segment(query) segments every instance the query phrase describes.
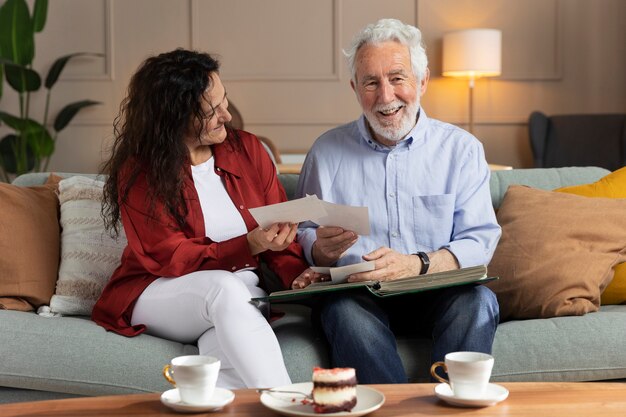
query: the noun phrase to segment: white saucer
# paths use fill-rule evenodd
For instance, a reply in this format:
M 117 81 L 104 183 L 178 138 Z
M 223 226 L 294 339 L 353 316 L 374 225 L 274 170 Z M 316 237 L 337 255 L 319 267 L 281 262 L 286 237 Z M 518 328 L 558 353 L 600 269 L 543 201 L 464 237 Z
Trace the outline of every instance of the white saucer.
M 261 394 L 260 400 L 264 406 L 282 415 L 297 417 L 318 417 L 322 416 L 327 417 L 335 416 L 348 417 L 356 417 L 365 415 L 378 409 L 385 403 L 385 396 L 377 390 L 368 386 L 361 385 L 357 385 L 356 390 L 357 402 L 354 408 L 349 412 L 343 412 L 320 414 L 314 412 L 312 405 L 310 401 L 303 401 L 302 396 L 286 393 L 268 392 L 266 391 Z M 313 385 L 311 381 L 273 388 L 279 391 L 296 391 L 304 393 L 310 393 Z
M 182 402 L 180 398 L 180 394 L 177 388 L 166 391 L 161 395 L 161 402 L 168 407 L 180 412 L 192 413 L 216 411 L 231 403 L 235 399 L 235 394 L 231 391 L 227 389 L 216 387 L 210 402 L 206 404 L 198 405 L 193 405 Z
M 494 405 L 508 398 L 509 392 L 505 387 L 491 383 L 487 385 L 487 390 L 481 398 L 469 399 L 459 398 L 455 397 L 449 385 L 445 383 L 440 383 L 435 388 L 435 393 L 437 397 L 451 404 L 464 407 L 484 407 Z

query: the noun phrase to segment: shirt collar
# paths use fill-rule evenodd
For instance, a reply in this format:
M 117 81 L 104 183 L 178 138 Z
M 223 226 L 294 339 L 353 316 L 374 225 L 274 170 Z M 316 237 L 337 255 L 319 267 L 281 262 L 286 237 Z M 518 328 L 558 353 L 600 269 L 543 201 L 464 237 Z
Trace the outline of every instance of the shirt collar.
M 423 108 L 420 107 L 417 123 L 415 125 L 403 139 L 397 142 L 397 144 L 394 148 L 408 147 L 410 149 L 415 144 L 421 143 L 425 138 L 425 134 L 429 122 L 429 118 Z M 370 129 L 369 130 L 367 119 L 363 113 L 358 120 L 357 125 L 363 141 L 374 150 L 387 150 L 394 149 L 383 145 L 378 142 L 372 137 Z
M 221 143 L 213 145 L 213 151 L 215 167 L 218 171 L 222 170 L 241 178 L 241 170 L 239 158 L 242 156 L 231 148 L 231 144 L 225 141 Z

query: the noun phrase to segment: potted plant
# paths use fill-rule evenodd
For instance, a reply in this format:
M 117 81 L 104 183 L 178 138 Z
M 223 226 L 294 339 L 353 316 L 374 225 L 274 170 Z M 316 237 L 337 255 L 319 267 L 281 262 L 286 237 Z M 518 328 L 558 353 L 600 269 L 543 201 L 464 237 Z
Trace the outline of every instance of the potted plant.
M 19 175 L 31 171 L 45 171 L 55 147 L 55 142 L 59 132 L 64 129 L 81 109 L 100 103 L 92 100 L 84 100 L 68 104 L 61 109 L 52 122 L 48 121 L 51 91 L 68 61 L 77 56 L 84 55 L 103 56 L 99 54 L 79 52 L 60 57 L 51 66 L 43 83 L 46 93 L 45 107 L 41 123 L 31 118 L 31 96 L 42 88 L 42 77 L 32 67 L 35 51 L 35 33 L 42 31 L 46 23 L 48 0 L 35 0 L 32 15 L 25 0 L 6 0 L 0 7 L 0 99 L 2 98 L 4 79 L 11 88 L 17 92 L 19 99 L 19 112 L 14 115 L 0 109 L 0 122 L 14 131 L 0 139 L 0 179 L 8 182 L 11 174 Z

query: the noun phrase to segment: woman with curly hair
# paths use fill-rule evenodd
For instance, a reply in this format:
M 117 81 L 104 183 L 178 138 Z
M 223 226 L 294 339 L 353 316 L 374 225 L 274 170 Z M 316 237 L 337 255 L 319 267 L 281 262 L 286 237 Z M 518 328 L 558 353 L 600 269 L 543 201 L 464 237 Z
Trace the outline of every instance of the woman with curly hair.
M 300 246 L 295 240 L 297 224 L 277 223 L 265 230 L 259 227 L 247 209 L 286 201 L 286 196 L 269 155 L 254 135 L 225 127 L 231 119 L 225 88 L 219 77 L 219 63 L 207 54 L 179 49 L 148 58 L 134 74 L 114 125 L 115 139 L 110 157 L 103 169 L 109 176 L 105 185 L 102 214 L 108 230 L 116 237 L 121 222 L 128 242 L 120 263 L 93 309 L 92 319 L 106 329 L 130 337 L 145 332 L 152 335 L 184 343 L 197 342 L 200 354 L 218 357 L 222 365 L 217 386 L 228 388 L 279 386 L 290 383 L 278 342 L 266 318 L 249 299 L 265 294 L 256 271 L 261 259 L 278 275 L 286 288 L 302 285 L 323 278 L 308 268 Z

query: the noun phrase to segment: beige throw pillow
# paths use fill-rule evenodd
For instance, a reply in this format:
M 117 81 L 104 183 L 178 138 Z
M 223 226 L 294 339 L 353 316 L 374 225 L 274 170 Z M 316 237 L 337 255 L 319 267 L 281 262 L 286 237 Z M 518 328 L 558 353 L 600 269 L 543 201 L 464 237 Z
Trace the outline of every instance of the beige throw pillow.
M 66 315 L 90 315 L 94 305 L 113 272 L 120 263 L 122 251 L 126 245 L 125 235 L 121 232 L 117 241 L 111 238 L 104 228 L 103 220 L 100 215 L 102 192 L 104 182 L 79 176 L 74 176 L 59 182 L 60 220 L 62 229 L 61 236 L 61 259 L 56 290 L 50 302 L 51 312 Z
M 497 213 L 498 222 L 502 227 L 502 236 L 489 267 L 489 274 L 501 277 L 498 281 L 487 284 L 496 294 L 500 305 L 501 320 L 543 318 L 570 315 L 580 315 L 598 310 L 600 303 L 600 294 L 613 278 L 613 267 L 618 263 L 626 261 L 626 199 L 592 198 L 541 190 L 516 185 L 509 188 Z
M 54 290 L 59 262 L 59 248 L 58 199 L 54 191 L 54 186 L 23 187 L 7 184 L 0 184 L 0 309 L 30 311 L 49 302 Z

